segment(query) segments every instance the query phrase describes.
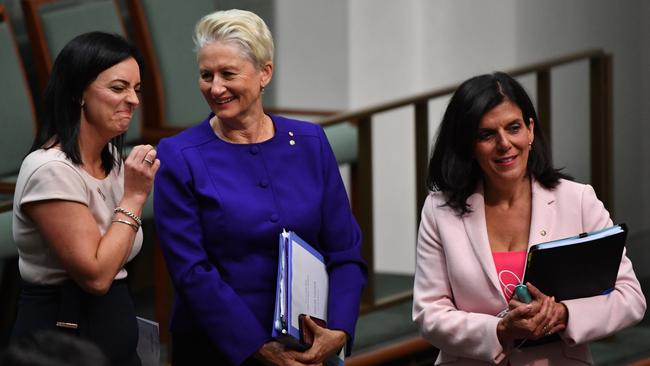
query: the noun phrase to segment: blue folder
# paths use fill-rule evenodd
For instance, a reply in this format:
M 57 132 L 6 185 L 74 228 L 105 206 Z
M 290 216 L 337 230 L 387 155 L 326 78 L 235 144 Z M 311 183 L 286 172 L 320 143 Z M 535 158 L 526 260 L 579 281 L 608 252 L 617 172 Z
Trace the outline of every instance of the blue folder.
M 294 231 L 283 231 L 279 236 L 279 253 L 275 312 L 272 336 L 283 343 L 298 349 L 304 348 L 300 343 L 300 336 L 298 322 L 298 318 L 301 313 L 327 320 L 327 307 L 328 281 L 324 258 L 318 251 L 298 236 Z M 306 278 L 311 278 L 312 280 L 302 286 L 295 282 Z

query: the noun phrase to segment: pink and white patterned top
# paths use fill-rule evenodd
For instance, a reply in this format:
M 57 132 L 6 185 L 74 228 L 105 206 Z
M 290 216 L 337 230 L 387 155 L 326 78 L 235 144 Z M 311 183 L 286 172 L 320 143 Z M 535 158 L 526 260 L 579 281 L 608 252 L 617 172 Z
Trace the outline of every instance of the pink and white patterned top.
M 514 293 L 515 286 L 523 281 L 523 277 L 526 260 L 526 251 L 522 250 L 521 251 L 501 252 L 492 252 L 493 257 L 499 281 L 506 301 L 510 301 Z

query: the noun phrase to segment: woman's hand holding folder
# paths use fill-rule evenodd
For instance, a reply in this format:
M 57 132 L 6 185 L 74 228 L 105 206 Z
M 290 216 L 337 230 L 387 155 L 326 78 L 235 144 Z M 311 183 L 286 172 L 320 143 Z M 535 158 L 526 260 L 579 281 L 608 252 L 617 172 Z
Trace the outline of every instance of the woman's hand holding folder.
M 321 364 L 329 357 L 338 353 L 341 348 L 346 344 L 347 336 L 345 332 L 338 330 L 333 330 L 321 327 L 308 316 L 304 316 L 304 323 L 305 325 L 313 335 L 313 342 L 310 348 L 303 352 L 295 352 L 295 360 L 308 364 Z
M 497 326 L 497 334 L 500 341 L 503 345 L 518 339 L 528 339 L 535 340 L 554 333 L 565 330 L 568 319 L 568 313 L 566 308 L 563 304 L 555 302 L 555 299 L 544 294 L 532 284 L 527 283 L 527 287 L 532 297 L 532 302 L 527 304 L 519 301 L 514 298 L 509 302 L 509 310 L 505 316 L 500 320 Z
M 276 341 L 271 341 L 266 343 L 254 354 L 254 358 L 266 365 L 295 366 L 301 366 L 305 364 L 296 360 L 295 357 L 295 352 L 289 350 L 282 344 Z
M 265 343 L 255 354 L 255 358 L 259 361 L 267 365 L 299 366 L 306 365 L 323 365 L 326 359 L 333 355 L 337 354 L 344 346 L 347 340 L 347 336 L 345 332 L 338 330 L 332 330 L 322 327 L 312 320 L 309 316 L 304 316 L 304 324 L 313 335 L 313 342 L 310 348 L 302 352 L 290 349 L 280 342 L 272 341 Z

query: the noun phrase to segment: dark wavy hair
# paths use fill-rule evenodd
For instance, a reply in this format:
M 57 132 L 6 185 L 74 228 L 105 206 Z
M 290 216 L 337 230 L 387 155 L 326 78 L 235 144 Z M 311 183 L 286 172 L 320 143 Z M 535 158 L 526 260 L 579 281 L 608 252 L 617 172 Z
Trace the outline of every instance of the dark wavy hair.
M 142 57 L 137 49 L 120 35 L 101 32 L 90 32 L 79 35 L 66 44 L 57 57 L 53 65 L 49 80 L 43 93 L 41 114 L 39 126 L 33 143 L 30 152 L 43 148 L 48 149 L 60 143 L 63 153 L 75 164 L 82 164 L 79 148 L 79 135 L 81 112 L 81 103 L 84 90 L 94 81 L 101 72 L 129 58 L 134 58 L 138 64 L 142 74 L 143 66 Z M 116 155 L 121 157 L 123 153 L 124 133 L 113 138 L 110 145 L 105 146 L 101 153 L 101 162 L 104 170 L 108 175 L 115 165 L 119 168 L 121 161 Z
M 471 208 L 466 202 L 468 197 L 473 194 L 479 181 L 483 179 L 483 173 L 473 155 L 480 120 L 486 113 L 504 101 L 511 101 L 521 109 L 524 122 L 529 127 L 531 118 L 534 122 L 534 138 L 527 164 L 527 174 L 533 177 L 545 188 L 552 189 L 557 186 L 561 178 L 572 179 L 553 167 L 548 146 L 542 132 L 540 124 L 532 102 L 522 86 L 513 78 L 506 73 L 496 72 L 470 78 L 460 85 L 449 102 L 440 126 L 428 166 L 427 186 L 430 190 L 444 192 L 446 199 L 446 204 L 461 215 L 471 212 Z

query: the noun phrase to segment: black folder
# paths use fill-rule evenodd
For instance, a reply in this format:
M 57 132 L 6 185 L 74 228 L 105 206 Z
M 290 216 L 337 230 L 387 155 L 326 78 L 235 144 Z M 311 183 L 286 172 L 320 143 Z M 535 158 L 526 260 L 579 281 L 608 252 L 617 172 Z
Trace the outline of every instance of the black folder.
M 555 297 L 556 301 L 588 297 L 607 294 L 613 290 L 624 248 L 628 230 L 626 224 L 619 224 L 596 232 L 584 233 L 574 237 L 538 244 L 530 247 L 528 251 L 524 279 L 524 283 L 530 282 L 546 295 Z

